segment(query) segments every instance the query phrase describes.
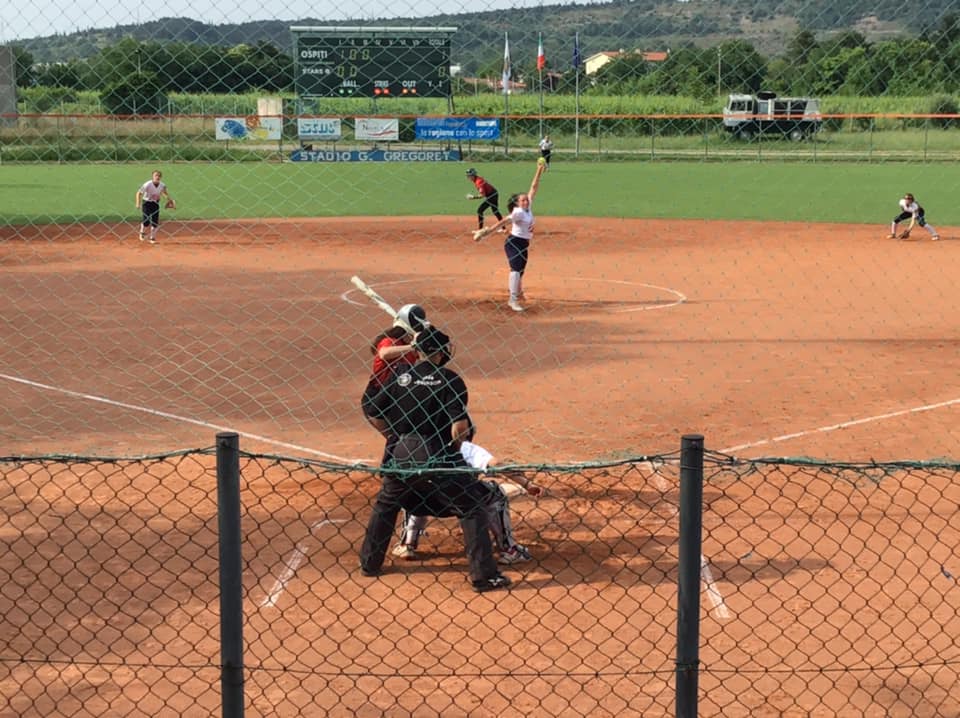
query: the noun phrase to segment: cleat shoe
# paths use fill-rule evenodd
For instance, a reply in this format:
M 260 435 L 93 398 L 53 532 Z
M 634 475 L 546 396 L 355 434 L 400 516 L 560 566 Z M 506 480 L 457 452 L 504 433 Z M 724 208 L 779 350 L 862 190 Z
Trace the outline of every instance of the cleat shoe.
M 888 238 L 895 239 L 897 238 L 897 235 L 893 233 L 892 233 L 888 235 Z
M 937 234 L 935 234 L 931 237 L 932 241 L 936 241 L 940 240 L 940 236 Z
M 158 243 L 157 242 L 156 238 L 152 238 L 152 236 L 149 240 L 149 243 L 154 245 Z
M 512 584 L 511 580 L 507 577 L 499 573 L 489 578 L 478 581 L 472 581 L 473 590 L 478 593 L 482 593 L 495 590 L 506 589 Z
M 146 240 L 146 238 L 142 233 L 140 234 L 139 235 L 139 240 L 142 242 Z
M 415 547 L 400 543 L 395 546 L 392 551 L 393 556 L 405 560 L 416 560 L 418 557 Z
M 529 561 L 533 559 L 532 555 L 529 552 L 524 546 L 517 544 L 506 551 L 502 552 L 498 559 L 498 563 L 508 565 Z
M 508 303 L 508 307 L 512 310 L 516 312 L 522 312 L 526 309 L 521 305 L 520 305 L 518 300 L 514 299 L 510 299 Z

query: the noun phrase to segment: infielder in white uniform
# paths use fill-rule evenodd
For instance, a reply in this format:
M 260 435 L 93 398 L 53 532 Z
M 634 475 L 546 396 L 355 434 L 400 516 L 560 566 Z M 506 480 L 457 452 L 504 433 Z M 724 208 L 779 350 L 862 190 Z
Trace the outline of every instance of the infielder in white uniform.
M 138 238 L 143 242 L 147 237 L 147 233 L 149 229 L 149 240 L 151 244 L 155 244 L 157 240 L 157 233 L 160 221 L 160 202 L 163 197 L 167 197 L 167 208 L 175 208 L 175 202 L 169 194 L 167 187 L 161 180 L 162 174 L 158 169 L 152 173 L 152 178 L 143 184 L 136 193 L 135 203 L 136 209 L 142 209 L 142 219 Z
M 935 228 L 926 222 L 924 208 L 918 204 L 911 193 L 907 193 L 903 198 L 899 200 L 900 213 L 892 220 L 890 230 L 890 238 L 908 239 L 915 224 L 925 228 L 931 236 L 931 240 L 939 240 L 940 238 Z M 896 231 L 898 223 L 910 219 L 908 227 L 898 236 Z

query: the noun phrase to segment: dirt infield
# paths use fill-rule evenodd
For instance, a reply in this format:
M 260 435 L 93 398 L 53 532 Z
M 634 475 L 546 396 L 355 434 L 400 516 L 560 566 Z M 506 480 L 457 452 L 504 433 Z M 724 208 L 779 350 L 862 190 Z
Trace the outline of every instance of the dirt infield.
M 5 229 L 0 237 L 0 286 L 10 301 L 0 359 L 8 399 L 0 416 L 0 430 L 10 451 L 144 452 L 210 444 L 218 427 L 239 430 L 246 448 L 353 459 L 376 458 L 380 441 L 355 410 L 370 362 L 366 343 L 389 321 L 348 282 L 357 273 L 396 305 L 416 300 L 457 340 L 456 367 L 466 376 L 481 440 L 503 456 L 531 462 L 580 461 L 632 453 L 675 451 L 682 433 L 703 433 L 710 450 L 734 449 L 742 455 L 803 455 L 850 460 L 957 456 L 959 320 L 953 308 L 958 241 L 929 241 L 922 231 L 910 242 L 887 241 L 883 227 L 539 217 L 525 281 L 529 310 L 520 316 L 505 308 L 507 271 L 500 234 L 475 244 L 469 237 L 471 218 L 430 217 L 405 219 L 265 220 L 247 224 L 166 222 L 158 246 L 139 243 L 133 227 Z
M 546 464 L 677 451 L 683 433 L 704 433 L 707 448 L 745 456 L 800 455 L 849 461 L 957 456 L 960 357 L 954 291 L 959 241 L 890 241 L 882 227 L 540 218 L 525 284 L 529 310 L 519 315 L 506 308 L 506 263 L 498 234 L 477 245 L 469 237 L 471 218 L 433 218 L 166 224 L 158 246 L 139 243 L 132 227 L 52 228 L 0 233 L 0 289 L 8 300 L 0 354 L 0 430 L 6 454 L 37 452 L 130 455 L 211 445 L 217 429 L 240 430 L 242 448 L 296 456 L 375 460 L 383 444 L 357 410 L 370 359 L 368 342 L 389 321 L 348 280 L 357 273 L 396 305 L 418 301 L 458 342 L 454 366 L 466 376 L 480 441 L 503 457 Z M 298 476 L 265 460 L 262 477 L 248 465 L 246 561 L 252 663 L 277 664 L 278 683 L 252 698 L 252 715 L 324 698 L 364 716 L 427 705 L 440 714 L 562 714 L 574 704 L 595 715 L 670 715 L 676 560 L 676 491 L 640 467 L 623 476 L 597 471 L 557 479 L 543 499 L 514 502 L 518 539 L 530 546 L 535 562 L 509 569 L 516 586 L 494 603 L 466 588 L 460 537 L 451 523 L 435 522 L 426 560 L 411 565 L 389 560 L 385 577 L 363 580 L 356 569 L 356 552 L 376 486 L 348 474 Z M 816 668 L 820 639 L 802 621 L 841 614 L 819 580 L 851 590 L 845 607 L 863 609 L 860 583 L 893 581 L 896 597 L 870 584 L 870 609 L 914 627 L 915 593 L 897 583 L 906 556 L 917 586 L 926 586 L 955 537 L 942 529 L 901 551 L 891 537 L 904 519 L 874 525 L 858 508 L 905 511 L 923 527 L 922 485 L 865 493 L 851 483 L 754 476 L 712 492 L 705 554 L 732 615 L 721 616 L 705 583 L 706 629 L 712 667 L 759 652 L 770 666 L 801 655 Z M 60 493 L 91 503 L 125 495 L 127 480 L 95 465 L 78 495 L 68 475 L 22 482 L 7 498 L 9 561 L 46 576 L 46 557 L 77 552 L 107 566 L 119 547 L 135 552 L 155 542 L 118 519 L 100 537 L 45 535 L 42 553 L 19 537 L 17 526 L 32 526 L 31 485 L 53 507 Z M 750 687 L 749 673 L 723 683 L 708 675 L 701 684 L 713 703 L 703 715 L 752 715 L 775 698 L 789 708 L 847 709 L 853 683 Z M 211 468 L 189 461 L 177 472 L 141 478 L 128 508 L 167 514 L 157 495 L 176 496 Z M 180 638 L 211 652 L 202 630 L 159 600 L 205 582 L 194 566 L 157 584 L 158 622 L 183 627 Z M 206 512 L 196 527 L 178 521 L 185 547 L 212 544 L 209 496 L 188 505 Z M 796 649 L 788 654 L 772 638 L 789 633 L 778 617 L 783 606 L 798 613 Z M 864 578 L 853 546 L 837 551 L 854 534 L 881 565 Z M 208 616 L 213 602 L 200 591 L 182 604 L 188 616 Z M 304 665 L 308 678 L 286 678 L 282 647 Z M 937 617 L 923 633 L 955 635 L 950 618 Z M 436 657 L 437 677 L 422 662 L 447 643 L 457 649 Z M 77 605 L 60 628 L 93 613 Z M 869 655 L 856 634 L 849 656 Z M 449 672 L 480 673 L 465 686 Z M 825 542 L 810 509 L 836 540 Z M 157 681 L 151 696 L 167 700 L 166 687 Z M 797 508 L 777 500 L 798 490 Z M 496 669 L 527 677 L 485 677 Z M 847 660 L 849 653 L 834 646 L 830 658 Z M 487 641 L 474 651 L 466 638 Z M 762 517 L 775 521 L 767 537 Z

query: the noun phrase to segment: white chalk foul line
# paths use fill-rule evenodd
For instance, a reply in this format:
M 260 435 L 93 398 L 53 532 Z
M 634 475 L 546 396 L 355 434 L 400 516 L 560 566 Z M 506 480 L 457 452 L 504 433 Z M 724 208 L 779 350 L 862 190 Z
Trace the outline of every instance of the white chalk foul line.
M 276 579 L 274 585 L 259 604 L 259 608 L 274 607 L 285 589 L 287 584 L 294 576 L 299 567 L 307 557 L 307 541 L 303 540 L 297 544 L 288 558 L 284 561 L 283 569 Z M 325 525 L 331 525 L 345 522 L 345 520 L 332 520 L 324 519 L 314 523 L 309 530 L 310 535 L 317 529 Z
M 826 433 L 842 429 L 906 415 L 925 412 L 954 405 L 960 404 L 960 398 L 895 411 L 817 428 L 783 435 L 722 449 L 720 453 L 731 454 L 738 451 L 759 446 L 791 440 L 818 433 Z
M 55 392 L 72 397 L 96 402 L 151 415 L 171 420 L 195 425 L 221 432 L 234 432 L 242 437 L 272 445 L 350 464 L 365 463 L 360 459 L 349 459 L 317 450 L 277 440 L 251 433 L 238 431 L 232 428 L 220 426 L 212 423 L 150 408 L 114 400 L 101 396 L 89 394 L 0 373 L 0 378 L 39 389 Z
M 711 602 L 718 618 L 726 620 L 730 618 L 730 612 L 726 606 L 722 595 L 717 586 L 705 556 L 701 552 L 701 578 L 705 591 Z

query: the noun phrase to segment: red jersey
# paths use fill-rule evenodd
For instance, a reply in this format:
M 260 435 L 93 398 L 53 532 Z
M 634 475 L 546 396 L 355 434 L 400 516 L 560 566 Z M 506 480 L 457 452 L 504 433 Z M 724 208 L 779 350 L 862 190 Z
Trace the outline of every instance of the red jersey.
M 418 356 L 417 351 L 410 351 L 399 358 L 388 362 L 382 359 L 379 354 L 380 349 L 403 345 L 407 343 L 404 338 L 396 339 L 389 337 L 384 337 L 375 348 L 371 379 L 370 383 L 381 387 L 388 383 L 393 376 L 404 368 L 416 363 Z
M 476 176 L 471 178 L 472 181 L 480 194 L 484 196 L 488 196 L 498 191 L 481 176 Z

